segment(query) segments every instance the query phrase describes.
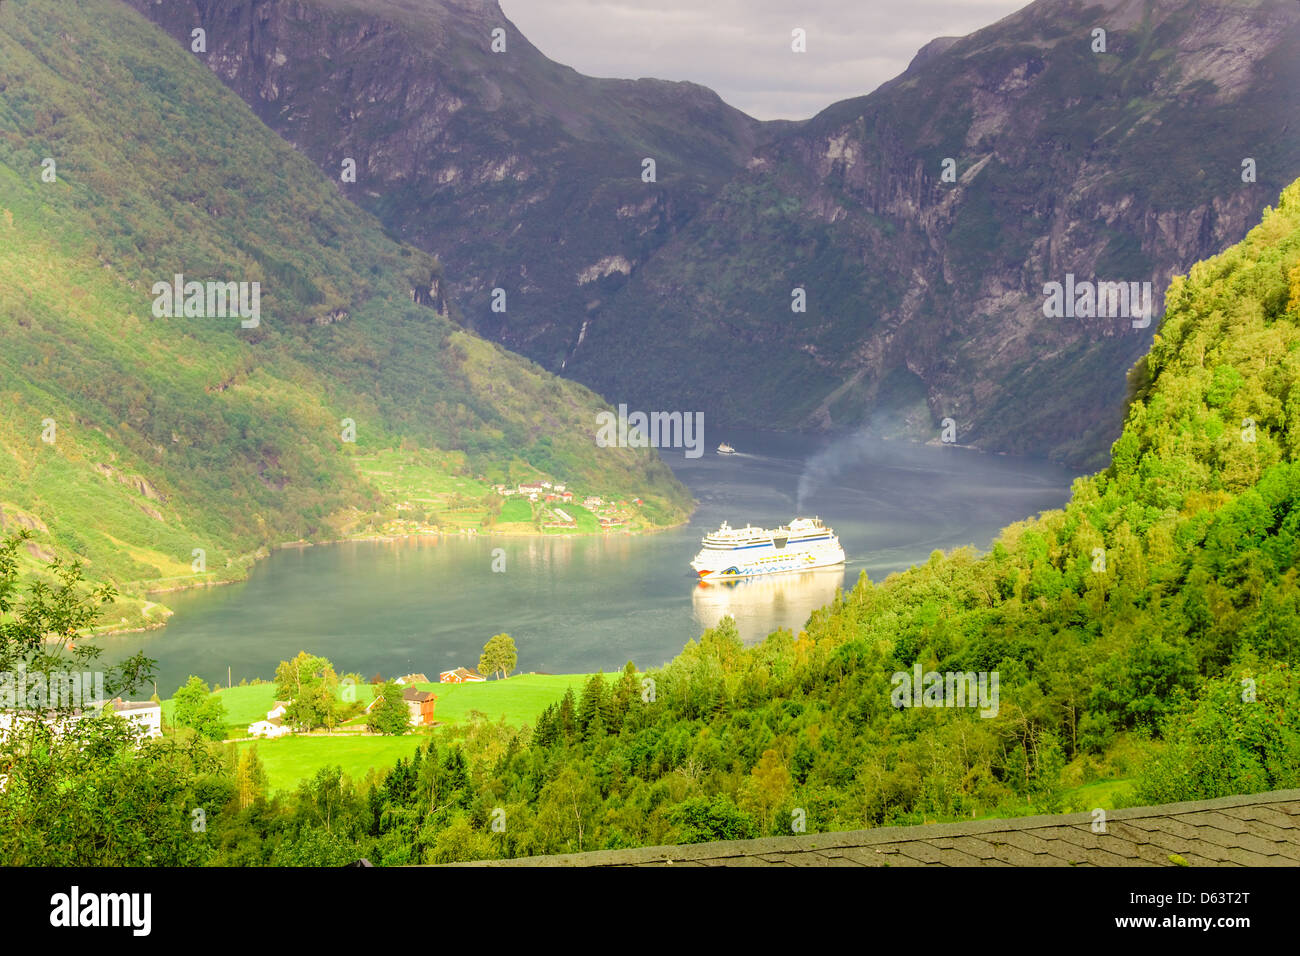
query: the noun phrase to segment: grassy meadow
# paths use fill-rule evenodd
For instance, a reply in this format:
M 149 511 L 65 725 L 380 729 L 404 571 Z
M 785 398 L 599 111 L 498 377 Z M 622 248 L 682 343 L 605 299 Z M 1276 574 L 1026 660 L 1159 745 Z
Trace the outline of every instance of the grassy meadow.
M 325 766 L 340 765 L 346 774 L 360 780 L 370 768 L 385 770 L 393 765 L 399 756 L 409 756 L 428 731 L 422 730 L 398 737 L 377 736 L 348 729 L 364 722 L 364 718 L 354 720 L 335 734 L 292 735 L 274 740 L 240 740 L 236 745 L 242 750 L 254 745 L 266 770 L 270 790 L 290 789 Z M 533 723 L 545 707 L 561 699 L 569 687 L 578 695 L 590 675 L 519 674 L 504 680 L 459 684 L 423 683 L 415 686 L 437 693 L 436 718 L 441 725 L 454 725 L 468 720 L 475 714 L 513 726 Z M 225 707 L 230 738 L 246 738 L 248 725 L 264 718 L 277 699 L 274 682 L 224 688 L 215 692 Z M 375 688 L 367 683 L 355 686 L 355 700 L 364 704 L 372 700 Z M 174 708 L 173 699 L 163 700 L 164 719 L 169 722 Z

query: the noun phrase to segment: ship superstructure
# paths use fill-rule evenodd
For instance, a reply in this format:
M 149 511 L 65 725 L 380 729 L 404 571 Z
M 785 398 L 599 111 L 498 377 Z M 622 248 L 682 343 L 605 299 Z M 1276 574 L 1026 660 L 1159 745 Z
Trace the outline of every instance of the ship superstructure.
M 775 529 L 766 529 L 748 525 L 742 528 L 733 528 L 725 521 L 718 530 L 705 535 L 700 551 L 691 563 L 691 568 L 704 580 L 721 580 L 767 574 L 800 571 L 845 563 L 845 553 L 836 535 L 819 517 L 797 519 Z

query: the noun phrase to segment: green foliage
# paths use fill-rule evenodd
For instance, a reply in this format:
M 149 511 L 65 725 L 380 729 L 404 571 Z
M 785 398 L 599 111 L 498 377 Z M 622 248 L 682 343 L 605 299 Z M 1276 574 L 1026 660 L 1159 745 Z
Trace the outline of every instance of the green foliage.
M 286 723 L 309 730 L 319 727 L 333 728 L 342 714 L 337 692 L 339 681 L 332 665 L 327 658 L 310 655 L 303 651 L 290 661 L 283 661 L 277 666 L 275 681 L 278 698 L 289 702 L 285 716 Z
M 208 860 L 213 846 L 205 829 L 196 829 L 192 808 L 219 807 L 227 800 L 227 784 L 221 779 L 218 759 L 199 738 L 137 741 L 136 733 L 121 717 L 77 714 L 82 702 L 29 700 L 5 708 L 12 725 L 0 733 L 0 858 L 12 866 L 165 866 L 202 864 Z M 99 605 L 112 598 L 107 589 L 84 589 L 79 566 L 54 563 L 44 574 L 23 582 L 15 553 L 28 536 L 22 534 L 0 541 L 0 673 L 25 671 L 30 675 L 96 670 L 103 672 L 108 696 L 128 693 L 151 676 L 152 663 L 139 656 L 111 669 L 95 663 L 100 649 L 84 637 Z M 43 578 L 59 582 L 53 588 Z
M 723 840 L 753 839 L 759 835 L 759 829 L 753 818 L 741 810 L 723 793 L 710 798 L 694 797 L 674 806 L 669 817 L 672 823 L 679 828 L 677 843 L 685 844 Z
M 500 675 L 502 679 L 507 678 L 517 665 L 517 651 L 514 641 L 508 634 L 500 633 L 490 638 L 485 644 L 478 663 L 479 672 L 485 675 Z
M 175 726 L 193 729 L 201 738 L 209 740 L 223 740 L 226 734 L 226 716 L 224 706 L 219 696 L 210 692 L 206 683 L 196 676 L 190 676 L 187 683 L 175 692 L 172 720 Z
M 388 681 L 381 685 L 376 694 L 376 699 L 367 716 L 366 724 L 369 729 L 377 733 L 388 735 L 400 735 L 409 732 L 411 723 L 409 709 L 402 696 L 403 688 L 392 681 Z
M 1252 667 L 1236 668 L 1234 672 L 1209 682 L 1197 702 L 1170 719 L 1167 733 L 1171 744 L 1142 772 L 1133 794 L 1138 801 L 1155 804 L 1300 787 L 1300 682 L 1289 665 L 1275 664 L 1262 674 Z

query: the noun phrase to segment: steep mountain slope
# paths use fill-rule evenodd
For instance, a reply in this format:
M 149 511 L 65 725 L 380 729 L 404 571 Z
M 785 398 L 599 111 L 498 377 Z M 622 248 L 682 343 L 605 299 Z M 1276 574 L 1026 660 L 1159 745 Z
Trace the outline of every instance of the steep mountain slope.
M 873 426 L 926 439 L 950 416 L 960 440 L 993 449 L 1096 462 L 1118 430 L 1124 373 L 1149 344 L 1151 331 L 1118 320 L 1044 318 L 1042 287 L 1066 279 L 1152 282 L 1155 304 L 1169 276 L 1242 236 L 1268 200 L 1300 171 L 1300 6 L 1288 0 L 1045 0 L 966 38 L 942 38 L 925 47 L 905 74 L 868 96 L 836 104 L 805 124 L 755 124 L 690 84 L 590 80 L 545 59 L 509 25 L 493 0 L 127 0 L 186 44 L 197 25 L 210 32 L 205 62 L 273 126 L 337 179 L 344 157 L 358 158 L 361 174 L 343 190 L 449 266 L 451 292 L 475 327 L 617 400 L 641 407 L 706 409 L 714 422 L 779 428 Z M 657 158 L 659 183 L 640 182 L 640 161 Z M 506 290 L 508 312 L 490 312 L 490 289 Z M 490 32 L 506 29 L 507 54 L 490 53 Z M 1241 182 L 1245 157 L 1256 161 L 1257 183 Z M 795 287 L 806 290 L 807 312 L 790 310 Z M 1106 29 L 1106 53 L 1093 53 L 1093 28 Z M 954 159 L 958 182 L 941 181 L 945 158 Z
M 352 198 L 377 214 L 392 233 L 436 253 L 447 266 L 451 291 L 471 327 L 556 370 L 581 335 L 582 321 L 740 169 L 762 134 L 759 123 L 724 104 L 712 91 L 689 83 L 590 79 L 545 58 L 507 20 L 494 0 L 180 0 L 165 3 L 127 0 L 189 48 L 195 27 L 207 29 L 207 53 L 195 55 L 247 101 L 268 125 L 304 150 Z M 349 157 L 358 164 L 355 184 L 342 181 L 342 162 Z M 657 183 L 642 182 L 642 160 L 655 158 Z M 505 290 L 505 311 L 492 311 L 492 289 Z M 492 52 L 494 29 L 504 30 L 505 52 Z
M 31 554 L 81 557 L 94 577 L 132 592 L 165 578 L 178 585 L 235 576 L 253 551 L 285 540 L 331 538 L 364 528 L 404 501 L 363 469 L 363 461 L 391 449 L 425 475 L 478 476 L 501 481 L 544 473 L 591 488 L 643 494 L 651 521 L 682 518 L 690 498 L 653 452 L 594 446 L 598 397 L 458 328 L 440 297 L 440 266 L 431 256 L 387 239 L 376 221 L 346 200 L 201 66 L 138 14 L 111 0 L 54 6 L 17 0 L 0 11 L 0 526 L 32 528 Z M 260 283 L 260 321 L 247 327 L 240 317 L 158 316 L 154 283 L 171 283 L 177 273 L 189 280 Z M 205 551 L 206 572 L 194 574 L 195 548 Z
M 1076 461 L 1096 460 L 1117 433 L 1125 372 L 1148 347 L 1154 324 L 1143 330 L 1124 318 L 1046 318 L 1043 287 L 1073 275 L 1082 281 L 1151 282 L 1155 311 L 1168 277 L 1241 237 L 1270 199 L 1300 171 L 1300 4 L 1165 0 L 1043 1 L 964 39 L 935 41 L 903 75 L 869 96 L 837 104 L 757 154 L 749 169 L 630 281 L 615 307 L 598 314 L 568 372 L 611 396 L 644 382 L 642 402 L 652 405 L 682 394 L 737 421 L 786 425 L 851 425 L 875 414 L 879 423 L 933 439 L 940 418 L 953 418 L 959 440 L 1005 451 L 1049 453 Z M 807 312 L 791 312 L 791 289 L 806 288 Z M 1106 29 L 1106 53 L 1093 53 L 1092 28 Z M 1258 182 L 1243 184 L 1243 158 L 1254 159 Z M 942 181 L 944 159 L 955 159 L 956 183 Z M 698 356 L 721 358 L 703 375 Z

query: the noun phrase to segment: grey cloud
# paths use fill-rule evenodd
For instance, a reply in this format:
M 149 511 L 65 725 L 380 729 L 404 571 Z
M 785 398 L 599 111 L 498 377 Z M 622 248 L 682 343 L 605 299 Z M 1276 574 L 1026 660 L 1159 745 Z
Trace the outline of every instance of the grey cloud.
M 800 3 L 761 0 L 500 0 L 502 9 L 531 42 L 552 59 L 594 76 L 688 80 L 709 86 L 731 104 L 761 119 L 803 119 L 836 101 L 867 93 L 902 71 L 920 47 L 937 36 L 964 35 L 992 23 L 1026 5 L 1024 0 L 871 0 L 855 3 L 844 0 L 804 0 Z M 800 55 L 790 51 L 791 30 L 802 26 L 808 33 L 808 53 Z

